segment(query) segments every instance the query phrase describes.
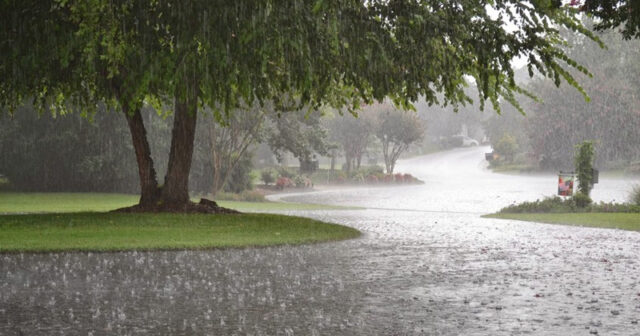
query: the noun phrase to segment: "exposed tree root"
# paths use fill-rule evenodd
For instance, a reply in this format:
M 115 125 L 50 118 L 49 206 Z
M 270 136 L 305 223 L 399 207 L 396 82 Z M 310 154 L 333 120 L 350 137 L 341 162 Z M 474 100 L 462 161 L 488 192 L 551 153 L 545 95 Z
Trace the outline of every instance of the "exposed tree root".
M 241 212 L 231 209 L 221 207 L 214 201 L 202 198 L 199 203 L 190 202 L 178 204 L 166 204 L 160 203 L 156 205 L 145 205 L 137 204 L 133 206 L 113 210 L 113 212 L 124 213 L 191 213 L 214 214 L 238 214 Z

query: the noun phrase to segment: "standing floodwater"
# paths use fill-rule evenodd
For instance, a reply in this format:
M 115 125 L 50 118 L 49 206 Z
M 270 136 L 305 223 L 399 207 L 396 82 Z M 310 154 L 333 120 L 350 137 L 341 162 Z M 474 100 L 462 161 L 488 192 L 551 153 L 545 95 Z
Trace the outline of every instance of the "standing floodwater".
M 512 202 L 539 198 L 556 192 L 553 175 L 524 177 L 493 174 L 482 168 L 482 147 L 441 153 L 401 162 L 397 170 L 410 172 L 425 181 L 424 185 L 390 188 L 365 188 L 348 191 L 332 191 L 296 196 L 296 200 L 367 206 L 367 210 L 295 212 L 291 213 L 354 226 L 365 233 L 362 238 L 343 242 L 294 247 L 200 251 L 103 253 L 19 254 L 0 255 L 0 335 L 163 335 L 504 335 L 523 334 L 546 335 L 639 335 L 640 329 L 640 234 L 636 232 L 560 226 L 479 218 L 479 213 L 492 212 Z M 621 200 L 627 193 L 628 181 L 603 178 L 594 190 L 594 200 Z
M 344 191 L 328 191 L 316 194 L 303 194 L 290 199 L 298 201 L 343 205 L 355 205 L 370 208 L 477 213 L 484 214 L 495 212 L 510 204 L 536 200 L 555 195 L 557 191 L 557 176 L 551 173 L 522 175 L 496 174 L 485 168 L 488 164 L 484 159 L 484 153 L 491 151 L 490 147 L 458 148 L 457 149 L 398 162 L 396 172 L 409 173 L 424 181 L 425 185 L 416 185 L 391 188 L 360 188 Z M 593 190 L 591 195 L 594 201 L 612 201 L 625 202 L 634 183 L 640 183 L 640 179 L 602 178 Z

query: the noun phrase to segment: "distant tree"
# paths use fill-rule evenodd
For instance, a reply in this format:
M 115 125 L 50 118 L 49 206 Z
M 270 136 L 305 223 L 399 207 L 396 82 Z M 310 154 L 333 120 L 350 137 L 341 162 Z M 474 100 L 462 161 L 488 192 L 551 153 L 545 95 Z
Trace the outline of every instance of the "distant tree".
M 401 110 L 387 103 L 371 106 L 368 112 L 374 112 L 376 117 L 375 126 L 375 134 L 382 145 L 382 152 L 385 162 L 386 174 L 392 174 L 394 170 L 396 162 L 402 153 L 407 150 L 409 146 L 421 140 L 424 136 L 425 126 L 415 112 Z
M 257 103 L 252 106 L 233 111 L 227 115 L 220 121 L 210 118 L 208 121 L 208 131 L 210 143 L 212 165 L 213 171 L 213 180 L 211 189 L 211 193 L 214 197 L 218 191 L 222 189 L 229 178 L 236 169 L 240 169 L 239 163 L 248 161 L 245 158 L 248 149 L 263 138 L 263 127 L 267 113 Z
M 515 138 L 519 154 L 520 153 L 530 152 L 529 144 L 530 146 L 526 125 L 528 118 L 532 118 L 533 112 L 529 105 L 525 103 L 525 107 L 527 110 L 527 114 L 523 115 L 514 109 L 507 107 L 504 109 L 501 115 L 493 114 L 483 122 L 483 128 L 485 133 L 492 145 L 496 144 L 507 135 Z
M 228 179 L 224 185 L 223 190 L 226 192 L 239 193 L 243 191 L 253 189 L 253 176 L 250 174 L 253 168 L 252 159 L 253 153 L 247 150 L 241 157 L 235 168 L 231 171 Z
M 290 153 L 299 160 L 301 171 L 306 173 L 305 168 L 311 167 L 314 155 L 328 155 L 329 145 L 327 141 L 327 131 L 321 124 L 321 114 L 317 112 L 308 112 L 303 110 L 281 113 L 272 115 L 271 114 L 267 142 L 276 155 L 277 159 L 282 161 L 282 155 L 286 152 Z
M 127 124 L 121 115 L 113 111 L 105 111 L 95 115 L 92 121 L 75 114 L 54 117 L 49 114 L 39 115 L 32 106 L 23 106 L 14 117 L 0 116 L 0 173 L 8 178 L 14 191 L 45 191 L 52 192 L 75 191 L 112 192 L 135 193 L 137 180 L 133 150 L 130 141 L 126 141 L 128 134 Z
M 582 96 L 566 88 L 557 88 L 551 83 L 540 80 L 533 81 L 528 89 L 539 93 L 543 98 L 541 102 L 533 102 L 527 106 L 526 124 L 524 128 L 529 139 L 531 152 L 539 161 L 542 169 L 570 169 L 571 165 L 568 155 L 574 151 L 574 145 L 588 139 L 598 139 L 596 161 L 600 167 L 620 167 L 640 159 L 640 147 L 637 142 L 640 137 L 640 62 L 640 40 L 622 41 L 617 32 L 605 32 L 600 38 L 610 46 L 606 51 L 587 41 L 579 42 L 568 54 L 589 67 L 593 73 L 594 79 L 585 79 L 584 86 L 591 98 L 590 102 L 585 101 Z
M 343 116 L 336 116 L 328 122 L 329 131 L 331 139 L 339 144 L 345 156 L 345 167 L 347 172 L 350 172 L 352 168 L 359 169 L 364 155 L 374 136 L 374 116 L 365 109 L 360 112 L 355 116 L 348 113 Z
M 504 134 L 503 136 L 493 147 L 496 152 L 505 158 L 505 161 L 509 162 L 513 161 L 513 159 L 518 150 L 518 144 L 515 137 L 514 137 L 509 134 Z
M 576 145 L 574 161 L 575 169 L 579 183 L 579 192 L 587 196 L 590 196 L 590 192 L 593 187 L 593 177 L 594 147 L 592 141 L 585 141 L 580 144 Z

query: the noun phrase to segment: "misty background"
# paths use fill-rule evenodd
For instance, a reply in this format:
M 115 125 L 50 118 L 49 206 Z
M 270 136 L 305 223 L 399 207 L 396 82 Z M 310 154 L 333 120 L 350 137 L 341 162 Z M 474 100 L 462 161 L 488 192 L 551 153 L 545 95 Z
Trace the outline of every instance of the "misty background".
M 490 167 L 498 171 L 526 172 L 572 170 L 574 146 L 586 140 L 595 140 L 596 167 L 622 175 L 639 175 L 640 169 L 640 44 L 638 40 L 622 41 L 615 31 L 599 35 L 609 48 L 601 49 L 592 41 L 567 35 L 574 46 L 567 51 L 569 56 L 587 67 L 593 74 L 592 78 L 576 73 L 576 77 L 590 97 L 590 103 L 576 90 L 568 85 L 557 87 L 551 81 L 529 76 L 527 67 L 516 70 L 516 79 L 542 100 L 521 99 L 524 115 L 505 102 L 499 115 L 488 106 L 482 112 L 477 104 L 462 106 L 456 111 L 451 107 L 430 106 L 419 100 L 415 105 L 416 112 L 400 112 L 389 102 L 362 107 L 356 118 L 346 111 L 305 109 L 277 114 L 272 107 L 253 104 L 226 117 L 216 116 L 205 110 L 200 112 L 190 182 L 192 192 L 205 195 L 215 189 L 233 192 L 247 190 L 260 181 L 258 170 L 270 167 L 290 167 L 308 176 L 318 169 L 339 172 L 331 181 L 336 182 L 364 179 L 374 171 L 392 173 L 384 154 L 384 143 L 394 132 L 405 136 L 409 129 L 418 134 L 409 139 L 398 139 L 401 158 L 462 146 L 491 145 L 495 154 Z M 99 112 L 87 119 L 78 113 L 64 115 L 38 114 L 32 106 L 26 105 L 12 115 L 0 114 L 0 189 L 21 191 L 83 191 L 137 193 L 139 189 L 136 161 L 124 116 L 114 111 Z M 172 116 L 147 106 L 143 111 L 154 161 L 160 176 L 164 176 L 170 143 Z M 397 120 L 399 129 L 393 130 L 389 110 L 408 120 Z M 468 90 L 469 97 L 478 97 L 471 84 Z M 272 174 L 279 176 L 284 174 L 276 169 Z M 385 119 L 387 130 L 380 130 Z

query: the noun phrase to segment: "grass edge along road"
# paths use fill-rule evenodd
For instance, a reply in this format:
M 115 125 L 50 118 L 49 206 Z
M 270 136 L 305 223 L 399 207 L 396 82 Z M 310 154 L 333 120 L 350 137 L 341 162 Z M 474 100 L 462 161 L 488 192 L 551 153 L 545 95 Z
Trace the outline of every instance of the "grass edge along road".
M 97 251 L 192 249 L 263 246 L 312 243 L 357 238 L 361 232 L 351 228 L 300 217 L 266 214 L 217 215 L 179 214 L 123 214 L 106 212 L 117 208 L 129 206 L 137 202 L 137 195 L 86 193 L 0 193 L 0 252 Z M 350 208 L 309 204 L 269 202 L 245 202 L 223 201 L 219 205 L 243 211 L 278 211 L 346 209 Z
M 194 249 L 245 247 L 255 247 L 323 242 L 349 239 L 358 237 L 361 233 L 355 229 L 336 224 L 327 223 L 307 218 L 270 214 L 211 215 L 195 214 L 166 214 L 78 213 L 55 214 L 7 215 L 0 216 L 0 252 L 104 251 Z
M 484 218 L 490 218 L 516 220 L 551 224 L 555 224 L 575 226 L 592 227 L 627 230 L 632 231 L 640 231 L 640 213 L 592 213 L 588 212 L 586 213 L 498 213 L 481 216 Z
M 104 212 L 133 205 L 138 202 L 139 196 L 135 195 L 102 193 L 14 193 L 0 192 L 0 214 L 49 213 L 90 212 Z M 243 212 L 276 211 L 315 210 L 339 210 L 360 209 L 353 207 L 334 206 L 326 205 L 279 202 L 251 202 L 229 201 L 216 201 L 220 206 L 234 209 Z

